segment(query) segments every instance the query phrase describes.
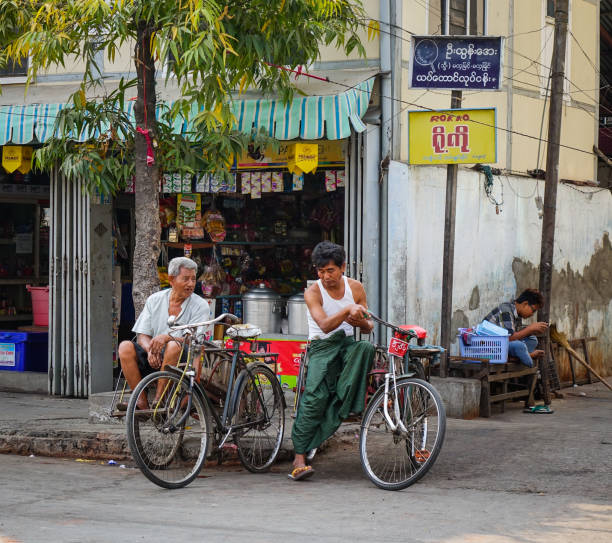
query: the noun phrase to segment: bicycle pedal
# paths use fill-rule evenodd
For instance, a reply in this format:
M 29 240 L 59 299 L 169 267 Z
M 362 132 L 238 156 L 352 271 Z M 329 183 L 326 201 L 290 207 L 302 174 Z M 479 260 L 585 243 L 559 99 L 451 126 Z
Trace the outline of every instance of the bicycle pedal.
M 430 455 L 429 451 L 425 449 L 420 449 L 422 450 L 416 450 L 414 456 L 416 461 L 420 463 L 424 463 L 425 462 L 429 459 Z

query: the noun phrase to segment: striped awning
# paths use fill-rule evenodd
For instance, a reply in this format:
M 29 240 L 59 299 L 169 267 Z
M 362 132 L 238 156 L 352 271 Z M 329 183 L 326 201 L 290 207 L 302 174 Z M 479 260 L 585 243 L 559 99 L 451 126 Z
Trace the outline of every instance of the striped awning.
M 343 139 L 350 136 L 351 130 L 362 132 L 366 129 L 362 119 L 367 110 L 374 82 L 373 76 L 340 93 L 322 96 L 309 96 L 297 97 L 287 104 L 279 100 L 257 99 L 236 100 L 233 107 L 238 130 L 248 134 L 254 129 L 264 128 L 270 136 L 280 140 L 305 139 Z M 67 104 L 40 104 L 0 106 L 0 145 L 11 144 L 29 144 L 37 142 L 43 143 L 52 137 L 55 120 L 58 114 Z M 175 132 L 186 133 L 189 129 L 189 122 L 178 119 L 175 126 Z M 134 121 L 134 102 L 130 101 L 126 106 L 128 115 Z M 82 141 L 89 138 L 84 134 L 74 136 L 75 141 Z M 168 103 L 159 103 L 158 112 L 164 107 L 168 107 Z

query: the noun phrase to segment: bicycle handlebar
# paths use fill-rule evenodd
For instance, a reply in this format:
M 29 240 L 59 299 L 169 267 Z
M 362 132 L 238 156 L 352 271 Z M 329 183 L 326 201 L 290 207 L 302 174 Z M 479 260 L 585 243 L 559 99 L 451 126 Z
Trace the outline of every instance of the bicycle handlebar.
M 417 335 L 413 330 L 409 329 L 404 329 L 390 323 L 378 317 L 372 313 L 368 311 L 366 315 L 368 319 L 369 318 L 391 329 L 404 335 L 408 335 L 412 337 L 416 337 Z
M 203 326 L 207 326 L 218 322 L 227 318 L 234 323 L 240 322 L 241 319 L 234 315 L 229 313 L 223 313 L 218 317 L 214 319 L 208 321 L 204 321 L 199 323 L 194 323 L 183 325 L 174 326 L 170 326 L 171 330 L 174 331 L 182 330 L 190 328 L 197 328 Z

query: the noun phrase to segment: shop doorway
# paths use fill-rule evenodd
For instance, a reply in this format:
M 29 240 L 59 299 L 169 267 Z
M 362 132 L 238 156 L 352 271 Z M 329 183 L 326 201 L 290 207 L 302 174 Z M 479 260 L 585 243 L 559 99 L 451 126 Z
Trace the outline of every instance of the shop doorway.
M 48 331 L 48 287 L 49 253 L 49 176 L 30 170 L 24 174 L 18 170 L 11 173 L 0 167 L 0 379 L 9 372 L 31 372 L 46 373 L 48 368 L 47 353 Z M 24 375 L 23 385 L 26 390 L 30 379 Z

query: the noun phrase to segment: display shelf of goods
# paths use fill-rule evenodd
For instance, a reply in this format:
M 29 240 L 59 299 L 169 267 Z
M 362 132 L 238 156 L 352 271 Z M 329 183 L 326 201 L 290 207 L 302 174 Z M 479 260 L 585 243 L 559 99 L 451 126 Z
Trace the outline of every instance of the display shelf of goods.
M 306 245 L 310 245 L 314 242 L 307 240 L 294 240 L 290 241 L 286 240 L 280 241 L 255 241 L 251 242 L 247 241 L 237 241 L 221 242 L 216 244 L 221 246 L 228 245 L 234 245 L 241 246 L 239 245 L 250 246 L 287 246 Z
M 0 315 L 0 322 L 19 321 L 21 321 L 32 320 L 33 316 L 32 314 L 18 314 L 14 315 Z
M 41 283 L 45 283 L 49 280 L 46 278 L 37 278 L 30 276 L 25 277 L 15 278 L 0 278 L 0 285 L 12 285 L 31 284 L 35 283 L 37 284 Z
M 191 245 L 192 249 L 212 248 L 215 244 L 208 242 L 176 242 L 162 241 L 162 243 L 168 247 L 173 248 L 179 248 L 177 249 L 183 248 L 187 245 Z

